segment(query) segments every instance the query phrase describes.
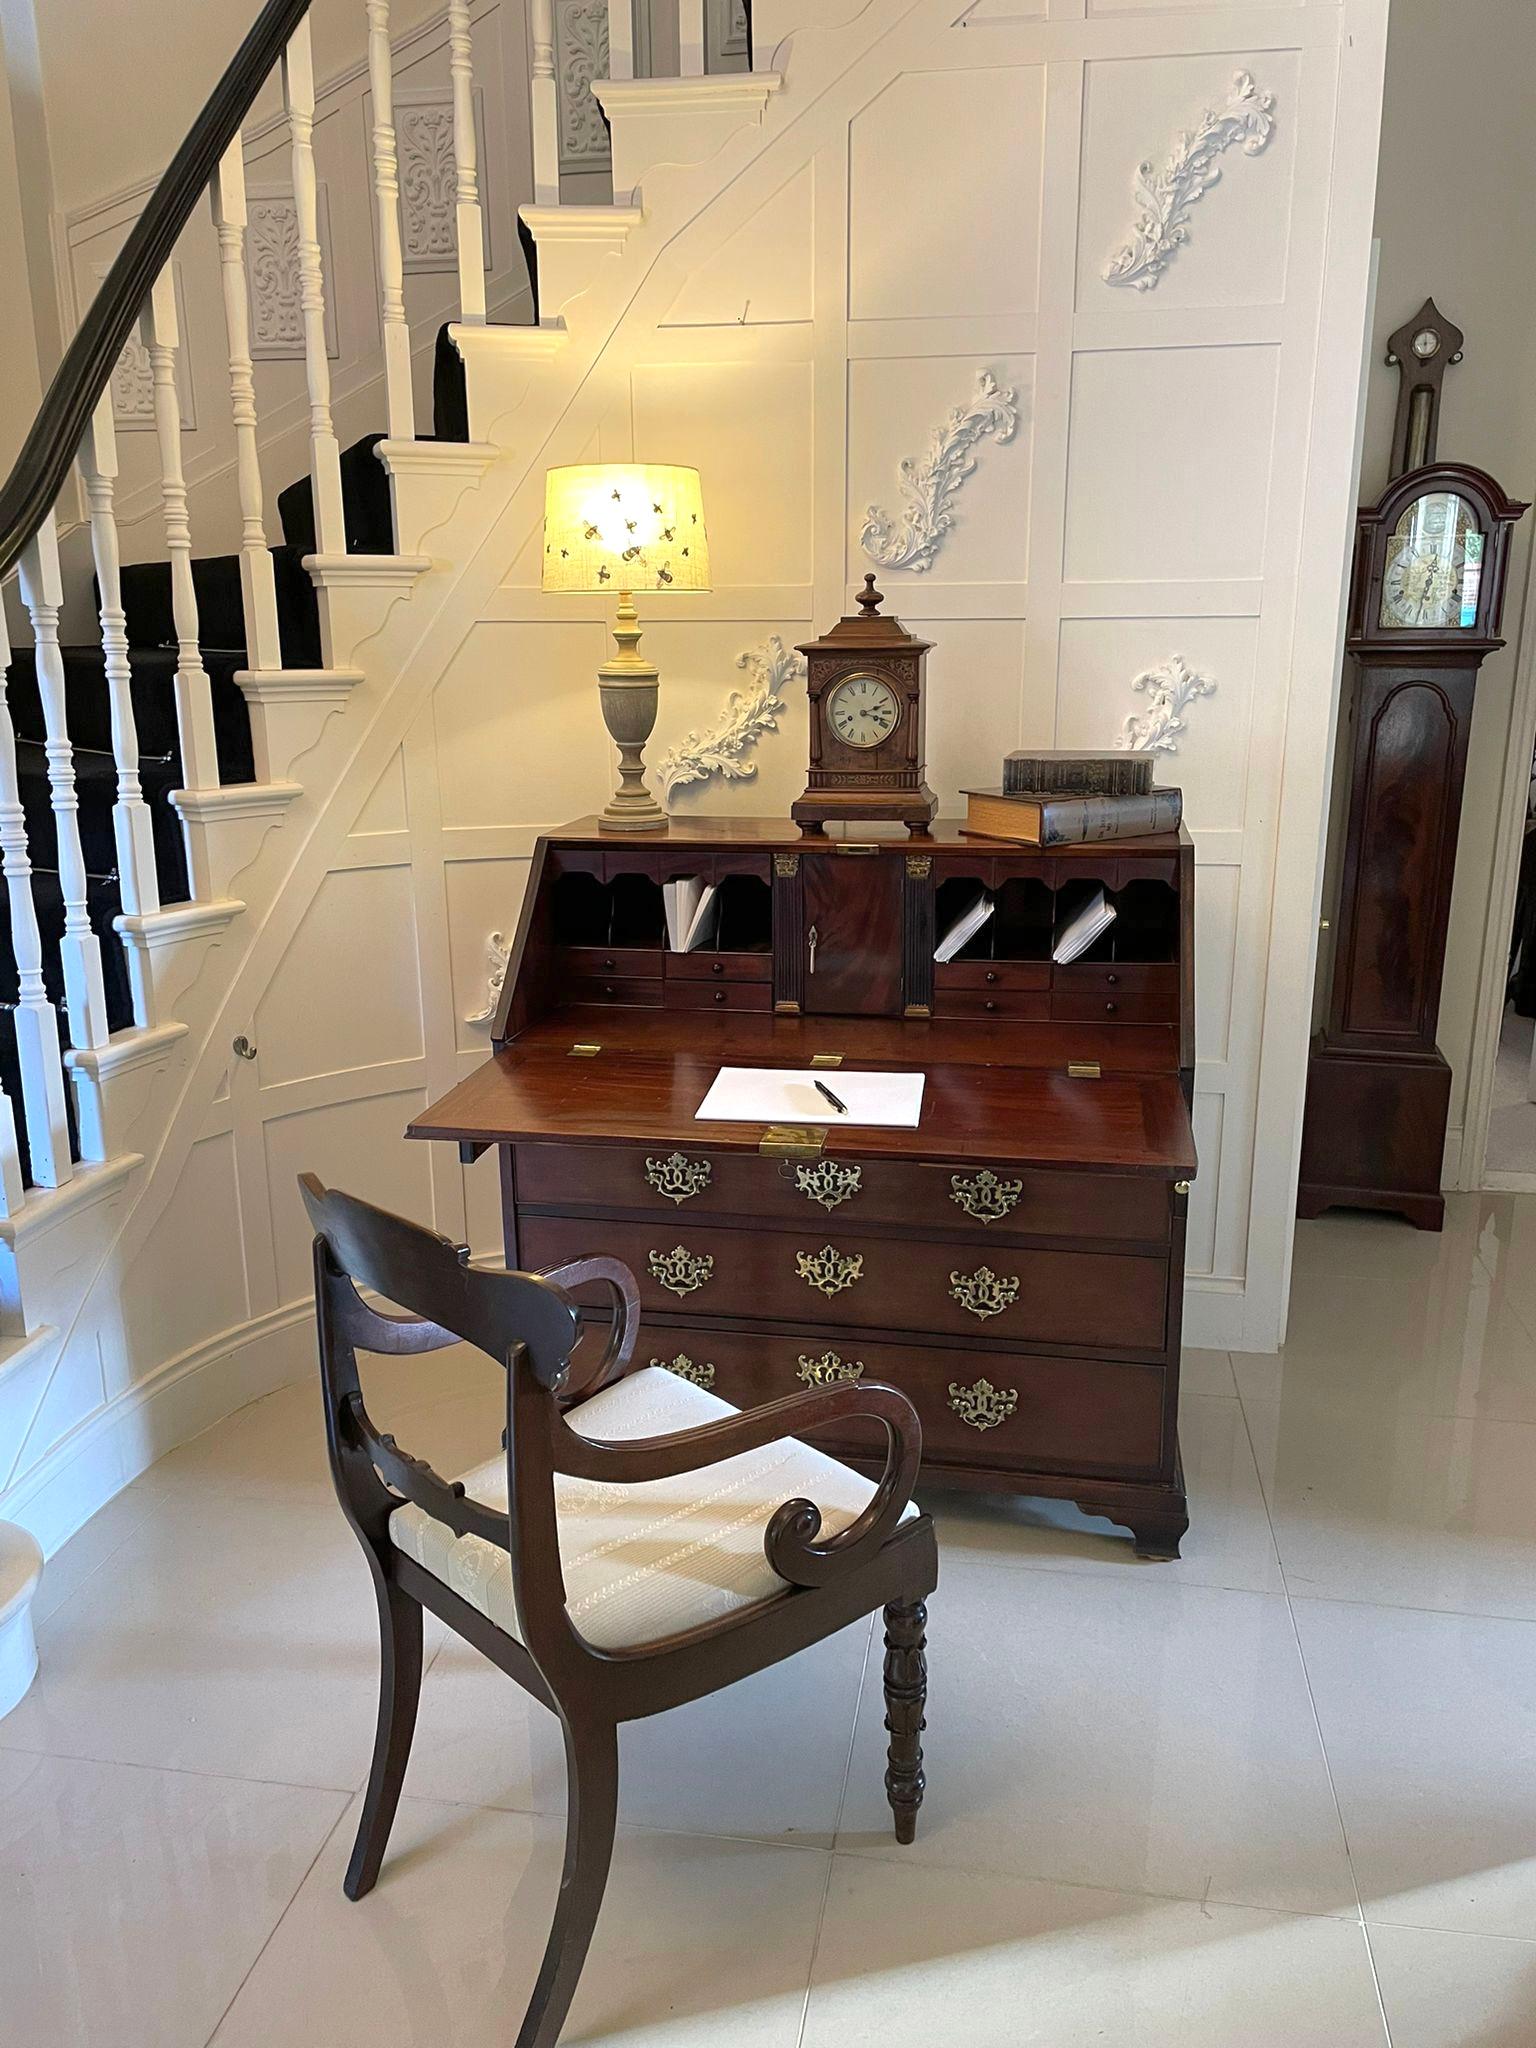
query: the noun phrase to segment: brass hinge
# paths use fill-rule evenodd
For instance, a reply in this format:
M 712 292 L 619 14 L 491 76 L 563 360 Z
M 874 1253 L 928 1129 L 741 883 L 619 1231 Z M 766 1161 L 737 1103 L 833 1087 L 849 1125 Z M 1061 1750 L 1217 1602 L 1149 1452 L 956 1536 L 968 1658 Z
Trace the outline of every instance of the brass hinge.
M 1099 1061 L 1069 1061 L 1067 1067 L 1068 1078 L 1077 1079 L 1101 1079 L 1101 1069 Z
M 816 1052 L 811 1057 L 810 1064 L 812 1068 L 837 1068 L 842 1064 L 843 1054 L 836 1052 Z
M 601 1051 L 601 1044 L 597 1042 L 587 1042 L 579 1041 L 572 1044 L 568 1057 L 590 1058 L 597 1056 Z
M 784 1125 L 771 1125 L 765 1128 L 758 1150 L 761 1156 L 789 1159 L 806 1159 L 819 1157 L 823 1151 L 828 1127 L 803 1127 Z

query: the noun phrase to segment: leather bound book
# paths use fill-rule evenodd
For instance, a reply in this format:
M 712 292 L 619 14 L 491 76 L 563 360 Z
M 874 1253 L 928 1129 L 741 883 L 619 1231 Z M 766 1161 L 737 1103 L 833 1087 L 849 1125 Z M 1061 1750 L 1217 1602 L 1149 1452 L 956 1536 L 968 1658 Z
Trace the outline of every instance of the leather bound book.
M 1013 795 L 999 790 L 966 790 L 967 814 L 962 829 L 968 834 L 1044 847 L 1121 839 L 1174 830 L 1182 818 L 1182 793 L 1178 788 L 1155 789 L 1143 796 L 1102 795 L 1067 797 L 1044 794 Z
M 1015 751 L 1005 757 L 1003 765 L 1003 794 L 1100 795 L 1148 795 L 1153 788 L 1154 757 L 1132 752 L 1100 753 L 1078 750 Z

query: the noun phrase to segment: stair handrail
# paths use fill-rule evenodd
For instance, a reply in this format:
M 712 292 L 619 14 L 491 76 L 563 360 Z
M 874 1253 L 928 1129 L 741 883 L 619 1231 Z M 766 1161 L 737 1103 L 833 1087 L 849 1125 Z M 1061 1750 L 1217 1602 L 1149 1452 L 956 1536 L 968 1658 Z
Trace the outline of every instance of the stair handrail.
M 205 194 L 224 155 L 311 4 L 311 0 L 268 0 L 204 105 L 119 252 L 62 359 L 0 493 L 0 579 L 9 574 L 54 507 L 115 366 L 183 230 Z

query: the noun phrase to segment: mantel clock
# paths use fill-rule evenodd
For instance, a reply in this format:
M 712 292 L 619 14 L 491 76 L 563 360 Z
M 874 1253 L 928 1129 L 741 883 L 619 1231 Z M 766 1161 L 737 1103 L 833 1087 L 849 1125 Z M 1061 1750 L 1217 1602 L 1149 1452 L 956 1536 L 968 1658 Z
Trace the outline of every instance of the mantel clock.
M 926 833 L 937 811 L 937 800 L 924 781 L 924 663 L 931 644 L 908 634 L 897 619 L 880 615 L 882 599 L 872 574 L 865 577 L 857 616 L 846 616 L 824 636 L 799 648 L 807 659 L 810 714 L 809 772 L 805 794 L 792 805 L 792 817 L 806 835 L 820 835 L 829 820 L 904 822 L 913 835 Z

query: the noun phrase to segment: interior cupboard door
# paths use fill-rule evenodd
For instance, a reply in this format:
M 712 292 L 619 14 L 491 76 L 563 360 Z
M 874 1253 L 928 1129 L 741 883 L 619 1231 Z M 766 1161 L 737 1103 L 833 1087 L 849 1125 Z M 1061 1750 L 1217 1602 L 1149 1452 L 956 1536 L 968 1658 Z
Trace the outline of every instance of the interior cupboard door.
M 806 962 L 804 1006 L 806 1014 L 899 1016 L 901 1012 L 902 861 L 896 857 L 828 852 L 802 857 Z

